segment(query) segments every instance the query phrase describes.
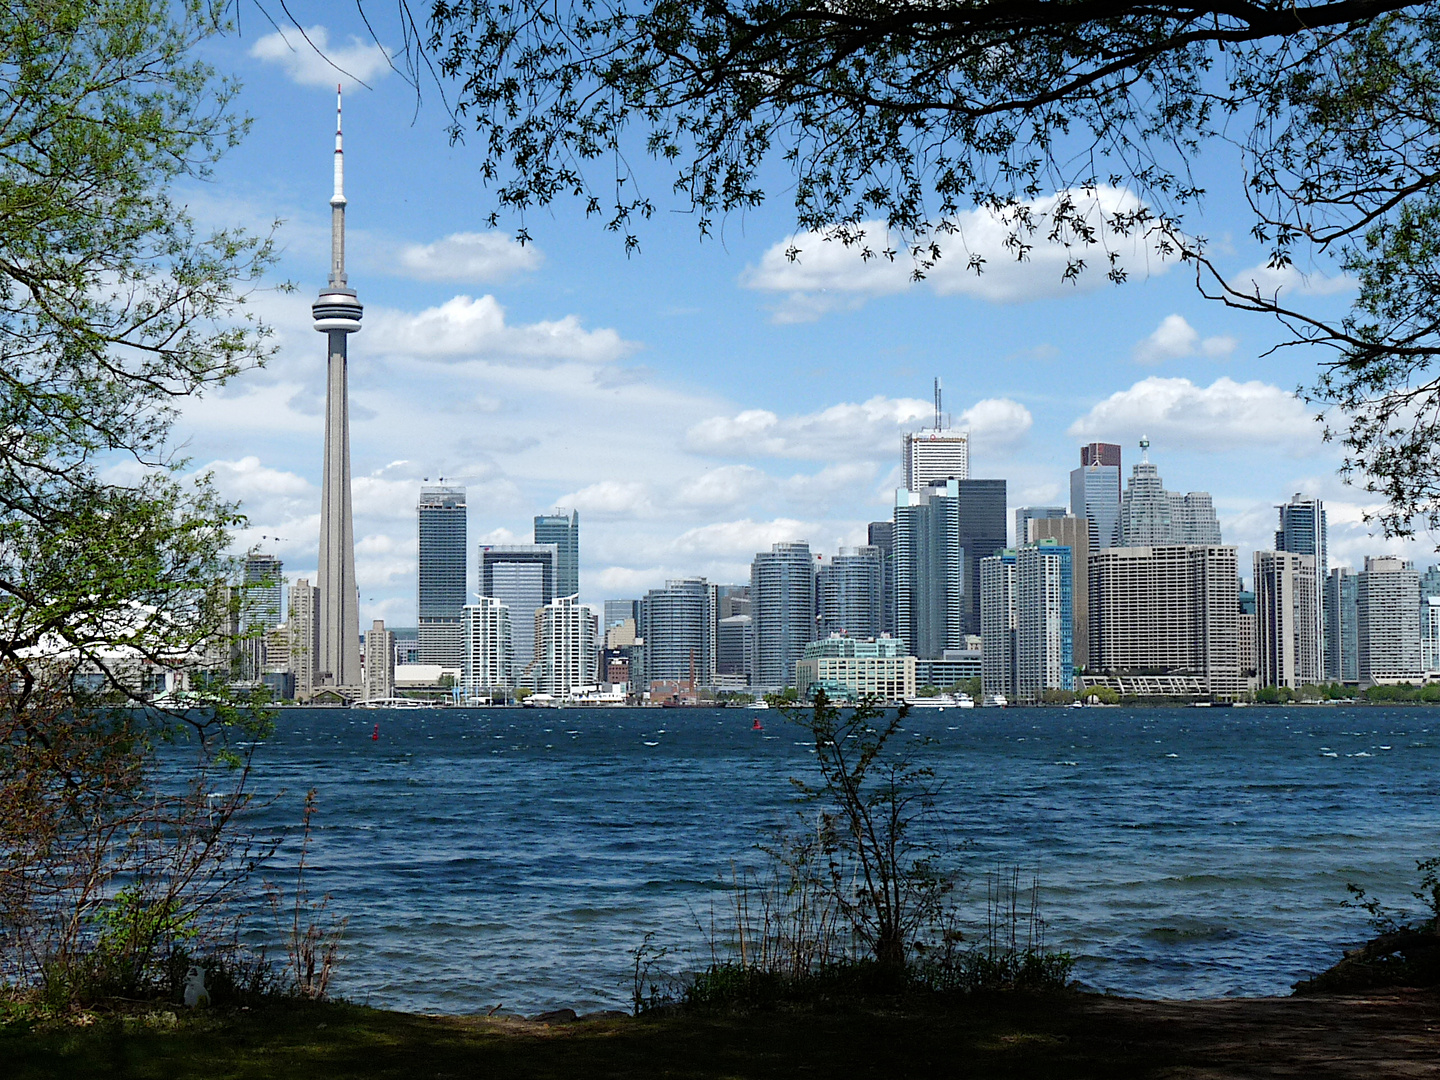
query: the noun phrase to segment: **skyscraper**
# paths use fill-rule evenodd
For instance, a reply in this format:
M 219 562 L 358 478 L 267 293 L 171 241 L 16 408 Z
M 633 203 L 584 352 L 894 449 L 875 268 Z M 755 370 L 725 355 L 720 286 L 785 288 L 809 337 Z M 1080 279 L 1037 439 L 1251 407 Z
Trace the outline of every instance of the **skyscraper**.
M 1427 679 L 1440 670 L 1440 595 L 1427 595 L 1419 611 L 1420 624 L 1422 669 Z
M 289 670 L 295 677 L 295 691 L 297 699 L 305 700 L 311 697 L 316 687 L 314 676 L 315 664 L 319 646 L 319 588 L 311 585 L 307 578 L 299 578 L 291 588 L 288 621 Z
M 964 480 L 969 476 L 968 449 L 968 433 L 956 430 L 949 426 L 942 410 L 940 378 L 936 377 L 934 386 L 935 404 L 934 427 L 903 435 L 903 463 L 905 488 L 916 493 L 930 485 L 949 479 Z
M 462 660 L 462 686 L 467 697 L 492 696 L 495 690 L 505 690 L 514 687 L 512 630 L 509 607 L 493 596 L 480 596 L 474 604 L 465 605 L 462 612 L 463 655 Z
M 818 581 L 820 639 L 835 632 L 856 638 L 875 638 L 882 634 L 883 599 L 881 554 L 878 548 L 864 546 L 851 549 L 842 547 L 837 554 L 819 568 Z
M 1235 547 L 1169 545 L 1150 547 L 1112 548 L 1090 553 L 1090 671 L 1159 684 L 1161 679 L 1222 700 L 1232 700 L 1244 689 L 1239 674 L 1239 581 Z
M 536 612 L 534 629 L 536 654 L 534 682 L 536 690 L 562 699 L 570 697 L 577 687 L 596 684 L 596 616 L 572 594 L 554 598 Z
M 1039 702 L 1046 690 L 1075 690 L 1073 650 L 1073 565 L 1071 548 L 1050 541 L 1018 547 L 1015 556 L 1014 598 L 1015 614 L 1015 687 L 1020 702 Z
M 640 616 L 636 632 L 645 642 L 643 677 L 646 684 L 658 680 L 689 681 L 693 667 L 696 686 L 713 685 L 717 660 L 716 641 L 718 622 L 716 615 L 716 587 L 702 578 L 686 578 L 667 581 L 665 588 L 650 590 L 639 602 Z
M 1157 467 L 1148 460 L 1149 439 L 1141 437 L 1142 461 L 1133 466 L 1131 478 L 1122 498 L 1119 530 L 1121 546 L 1138 547 L 1177 544 L 1220 544 L 1220 532 L 1210 495 L 1206 492 L 1193 492 L 1183 495 L 1165 490 Z
M 604 629 L 607 630 L 627 620 L 637 620 L 637 609 L 638 601 L 627 599 L 604 600 Z
M 282 621 L 283 563 L 277 557 L 252 551 L 246 557 L 243 569 L 243 586 L 239 594 L 237 655 L 239 677 L 244 681 L 258 680 L 271 665 L 268 653 L 268 634 Z
M 479 550 L 480 558 L 479 579 L 481 596 L 492 597 L 506 605 L 509 613 L 513 663 L 514 685 L 525 685 L 526 674 L 536 657 L 534 632 L 536 612 L 554 598 L 557 556 L 555 545 L 482 545 Z
M 804 645 L 815 637 L 815 575 L 814 562 L 807 542 L 775 542 L 770 552 L 757 553 L 752 563 L 751 578 L 751 607 L 755 655 L 754 684 L 765 687 L 787 687 L 793 685 L 796 662 L 803 656 Z
M 1314 556 L 1282 552 L 1256 551 L 1254 555 L 1254 589 L 1256 608 L 1257 677 L 1261 686 L 1282 686 L 1294 689 L 1321 679 L 1323 657 L 1316 615 L 1321 603 Z
M 981 618 L 982 658 L 982 691 L 987 695 L 1002 695 L 1008 698 L 1016 693 L 1017 670 L 1016 575 L 1016 552 L 1012 549 L 1004 549 L 980 560 L 982 600 Z
M 966 602 L 966 553 L 961 544 L 959 529 L 959 481 L 952 479 L 929 485 L 919 492 L 898 488 L 894 513 L 894 550 L 896 610 L 896 633 L 910 654 L 920 658 L 939 658 L 947 648 L 960 648 L 964 646 Z
M 283 562 L 273 555 L 250 552 L 245 559 L 243 577 L 245 588 L 243 604 L 242 628 L 253 626 L 268 630 L 280 624 L 284 619 L 283 596 Z
M 1334 567 L 1326 578 L 1325 597 L 1326 634 L 1325 639 L 1325 671 L 1328 679 L 1354 683 L 1359 680 L 1358 655 L 1357 598 L 1356 594 L 1358 579 L 1353 567 Z
M 562 510 L 557 510 L 549 514 L 535 516 L 534 521 L 534 543 L 539 544 L 554 544 L 557 554 L 555 590 L 557 596 L 576 596 L 579 591 L 579 531 L 578 510 L 567 513 Z
M 1029 534 L 1029 522 L 1033 520 L 1044 520 L 1062 518 L 1068 514 L 1066 507 L 1050 506 L 1028 506 L 1018 508 L 1014 511 L 1016 527 L 1013 547 L 1018 547 L 1034 541 Z
M 914 491 L 949 478 L 968 479 L 968 433 L 947 429 L 906 433 L 903 438 L 903 458 L 906 488 Z
M 898 628 L 896 608 L 895 563 L 894 552 L 894 521 L 889 521 L 869 522 L 867 533 L 868 545 L 877 549 L 880 554 L 882 568 L 881 573 L 882 602 L 881 621 L 881 632 L 898 637 Z
M 980 603 L 981 599 L 980 560 L 1008 547 L 1007 534 L 1008 517 L 1006 480 L 994 479 L 968 479 L 959 481 L 957 487 L 957 537 L 964 554 L 965 588 L 963 634 L 980 634 Z
M 467 597 L 467 509 L 465 488 L 451 486 L 422 487 L 417 506 L 418 553 L 417 596 L 417 627 L 419 662 L 457 669 L 461 666 L 464 649 L 461 633 L 461 616 Z
M 374 620 L 365 637 L 365 700 L 373 701 L 393 696 L 394 680 L 394 637 L 385 627 L 383 620 Z
M 716 648 L 716 675 L 742 677 L 748 682 L 753 672 L 753 618 L 749 613 L 721 617 L 717 623 Z
M 1070 473 L 1071 501 L 1071 515 L 1089 520 L 1091 552 L 1120 545 L 1121 449 L 1117 444 L 1093 443 L 1081 447 L 1081 467 Z
M 331 264 L 328 283 L 312 306 L 314 328 L 327 336 L 327 379 L 325 437 L 320 526 L 318 587 L 320 596 L 318 652 L 314 667 L 315 684 L 360 689 L 358 596 L 355 573 L 348 418 L 348 377 L 347 336 L 359 330 L 363 311 L 354 290 L 348 286 L 344 260 L 344 230 L 346 199 L 343 192 L 343 160 L 339 92 L 337 87 L 337 129 L 335 137 Z
M 1082 518 L 1066 516 L 1059 518 L 1035 519 L 1030 526 L 1030 542 L 1035 543 L 1051 540 L 1070 549 L 1072 553 L 1072 659 L 1076 668 L 1083 670 L 1089 665 L 1089 589 L 1088 585 L 1089 543 L 1089 522 Z
M 1313 615 L 1316 624 L 1313 632 L 1319 644 L 1322 667 L 1321 674 L 1330 678 L 1339 678 L 1339 674 L 1332 674 L 1326 661 L 1328 651 L 1325 644 L 1328 618 L 1324 585 L 1329 579 L 1327 514 L 1320 499 L 1305 499 L 1297 492 L 1290 502 L 1277 507 L 1278 525 L 1275 535 L 1275 549 L 1279 551 L 1311 556 L 1314 563 L 1314 572 L 1320 595 L 1320 602 Z
M 1393 557 L 1366 557 L 1364 570 L 1358 575 L 1356 592 L 1358 675 L 1362 687 L 1380 684 L 1417 682 L 1423 677 L 1418 608 L 1415 602 L 1419 586 L 1417 573 L 1412 563 Z

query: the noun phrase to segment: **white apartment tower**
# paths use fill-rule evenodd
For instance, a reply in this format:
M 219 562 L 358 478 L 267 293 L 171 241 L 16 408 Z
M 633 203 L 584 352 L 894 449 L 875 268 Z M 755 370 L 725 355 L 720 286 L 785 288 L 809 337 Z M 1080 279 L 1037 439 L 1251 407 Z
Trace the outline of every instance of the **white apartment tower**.
M 1393 557 L 1366 557 L 1364 570 L 1358 575 L 1356 594 L 1359 680 L 1362 687 L 1385 684 L 1418 682 L 1423 677 L 1418 606 L 1419 576 L 1412 563 Z
M 1419 611 L 1422 653 L 1422 667 L 1428 679 L 1440 674 L 1440 596 L 1425 596 Z
M 1016 552 L 1012 549 L 981 559 L 981 633 L 982 643 L 981 666 L 982 687 L 984 694 L 1015 695 L 1017 690 L 1016 649 L 1017 626 L 1016 613 Z
M 462 607 L 462 688 L 467 698 L 490 696 L 496 691 L 514 687 L 514 660 L 509 607 L 494 596 L 481 596 L 475 603 Z
M 577 687 L 595 684 L 596 648 L 598 621 L 595 615 L 574 596 L 556 598 L 535 613 L 535 689 L 559 699 L 569 698 Z
M 372 620 L 372 626 L 365 637 L 365 700 L 373 701 L 392 697 L 394 692 L 394 666 L 395 654 L 393 633 L 387 630 L 383 620 Z
M 1319 635 L 1320 588 L 1314 555 L 1258 550 L 1254 555 L 1254 586 L 1256 605 L 1256 669 L 1259 686 L 1281 686 L 1293 689 L 1319 682 L 1323 673 L 1323 644 Z

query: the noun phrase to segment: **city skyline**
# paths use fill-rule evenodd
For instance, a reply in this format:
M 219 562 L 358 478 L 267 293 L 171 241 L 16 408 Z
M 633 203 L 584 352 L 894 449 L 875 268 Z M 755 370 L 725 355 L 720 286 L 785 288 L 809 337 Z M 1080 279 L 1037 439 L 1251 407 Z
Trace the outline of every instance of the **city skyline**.
M 336 22 L 327 31 L 350 69 L 376 89 L 352 91 L 347 126 L 353 148 L 351 262 L 363 270 L 368 304 L 364 356 L 353 359 L 350 392 L 359 624 L 415 625 L 414 499 L 425 478 L 448 477 L 471 491 L 470 542 L 525 543 L 533 517 L 557 505 L 580 511 L 587 524 L 580 599 L 592 605 L 688 576 L 743 582 L 754 554 L 776 542 L 806 540 L 816 552 L 861 545 L 900 484 L 900 439 L 932 422 L 931 377 L 944 379 L 956 427 L 970 432 L 970 475 L 1008 480 L 1010 507 L 1064 504 L 1078 446 L 1099 439 L 1121 444 L 1130 459 L 1139 435 L 1149 433 L 1169 488 L 1212 491 L 1224 538 L 1240 548 L 1240 566 L 1271 541 L 1275 506 L 1297 490 L 1324 499 L 1330 511 L 1332 566 L 1392 551 L 1423 562 L 1429 546 L 1371 539 L 1360 515 L 1369 498 L 1335 478 L 1338 457 L 1289 391 L 1312 370 L 1313 358 L 1263 357 L 1274 328 L 1200 302 L 1183 276 L 1159 265 L 1127 286 L 1058 287 L 1046 256 L 1021 267 L 996 262 L 974 289 L 952 273 L 924 285 L 866 285 L 844 259 L 826 254 L 788 268 L 776 255 L 788 231 L 783 204 L 758 211 L 720 244 L 700 244 L 689 227 L 660 223 L 642 235 L 642 254 L 627 259 L 619 243 L 564 207 L 528 225 L 536 241 L 524 248 L 484 224 L 473 159 L 444 143 L 439 119 L 423 108 L 412 125 L 413 97 L 362 41 L 341 45 L 364 28 Z M 276 166 L 309 158 L 325 131 L 334 74 L 297 39 L 293 51 L 266 29 L 213 44 L 216 65 L 245 77 L 255 133 L 190 200 L 201 224 L 284 220 L 280 272 L 301 286 L 296 296 L 257 293 L 254 308 L 277 326 L 275 362 L 186 410 L 179 425 L 197 468 L 212 469 L 222 493 L 242 499 L 252 525 L 237 536 L 237 551 L 260 543 L 284 560 L 288 580 L 316 577 L 322 374 L 304 301 L 323 281 L 323 171 Z M 1323 273 L 1288 287 L 1346 297 Z M 1227 266 L 1257 265 L 1259 254 L 1236 241 Z M 1227 209 L 1217 204 L 1205 224 L 1223 236 Z

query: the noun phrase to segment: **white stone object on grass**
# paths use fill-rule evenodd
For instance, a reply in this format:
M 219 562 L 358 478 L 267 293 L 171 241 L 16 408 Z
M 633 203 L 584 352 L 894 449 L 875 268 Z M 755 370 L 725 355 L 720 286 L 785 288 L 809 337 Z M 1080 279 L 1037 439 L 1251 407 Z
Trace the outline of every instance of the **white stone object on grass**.
M 192 965 L 187 972 L 184 987 L 184 1003 L 188 1008 L 207 1007 L 211 1004 L 210 994 L 205 985 L 205 971 L 203 967 L 198 965 Z

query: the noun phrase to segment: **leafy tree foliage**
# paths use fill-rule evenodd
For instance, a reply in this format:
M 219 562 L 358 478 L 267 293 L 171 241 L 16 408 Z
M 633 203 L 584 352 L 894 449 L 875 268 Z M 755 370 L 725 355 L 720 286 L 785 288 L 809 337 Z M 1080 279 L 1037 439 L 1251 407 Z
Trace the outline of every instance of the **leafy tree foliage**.
M 909 257 L 921 276 L 944 255 L 983 273 L 986 255 L 966 250 L 960 215 L 979 206 L 1006 223 L 1008 256 L 1025 260 L 1038 243 L 1063 245 L 1069 281 L 1097 267 L 1118 282 L 1128 274 L 1122 251 L 1144 243 L 1155 257 L 1190 260 L 1205 294 L 1238 307 L 1278 316 L 1288 329 L 1283 344 L 1326 346 L 1315 381 L 1303 390 L 1346 451 L 1344 472 L 1385 497 L 1382 524 L 1393 534 L 1440 523 L 1440 388 L 1433 367 L 1440 345 L 1440 187 L 1440 5 L 1392 0 L 1189 2 L 970 0 L 435 0 L 421 19 L 399 0 L 412 70 L 433 69 L 455 92 L 453 136 L 475 142 L 498 209 L 520 212 L 573 196 L 635 247 L 638 223 L 658 208 L 631 162 L 645 153 L 672 168 L 675 195 L 708 235 L 722 216 L 762 204 L 768 163 L 781 160 L 792 173 L 797 226 L 873 258 Z M 1195 157 L 1212 141 L 1238 149 L 1255 237 L 1267 246 L 1271 268 L 1319 265 L 1345 270 L 1360 288 L 1345 319 L 1324 319 L 1281 290 L 1227 280 L 1210 259 L 1204 238 L 1186 233 L 1183 216 L 1203 194 L 1190 169 Z
M 244 311 L 245 294 L 271 259 L 267 241 L 234 231 L 201 236 L 171 190 L 176 179 L 202 176 L 246 128 L 230 106 L 236 89 L 191 56 L 197 44 L 223 29 L 224 3 L 203 0 L 30 0 L 0 8 L 0 490 L 0 945 L 8 972 L 31 976 L 58 961 L 62 984 L 74 982 L 73 958 L 123 874 L 129 911 L 154 901 L 140 925 L 180 932 L 176 905 L 223 891 L 247 861 L 242 851 L 221 841 L 225 825 L 244 802 L 244 769 L 222 783 L 211 773 L 234 758 L 219 737 L 236 722 L 263 727 L 264 715 L 219 689 L 196 696 L 201 708 L 135 709 L 153 695 L 146 674 L 197 662 L 229 621 L 227 532 L 240 518 L 205 481 L 183 482 L 167 440 L 178 403 L 265 359 L 265 331 Z M 154 747 L 184 734 L 194 738 L 199 755 L 193 772 L 165 796 L 154 787 Z

